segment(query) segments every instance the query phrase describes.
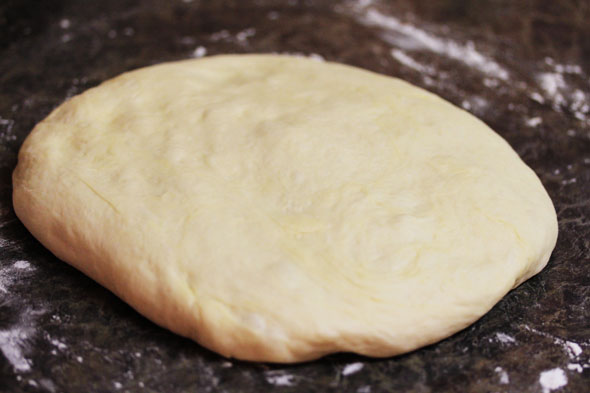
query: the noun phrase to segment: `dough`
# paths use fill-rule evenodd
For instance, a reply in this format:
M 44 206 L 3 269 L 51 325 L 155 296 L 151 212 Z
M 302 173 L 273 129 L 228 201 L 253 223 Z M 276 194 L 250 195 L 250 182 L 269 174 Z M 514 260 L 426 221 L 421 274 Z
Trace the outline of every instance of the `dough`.
M 463 329 L 487 312 L 502 296 L 544 267 L 556 242 L 557 225 L 554 207 L 536 175 L 524 164 L 504 140 L 476 118 L 436 96 L 400 80 L 343 65 L 284 56 L 262 55 L 228 55 L 163 64 L 126 73 L 65 102 L 36 127 L 22 146 L 14 176 L 14 209 L 27 228 L 54 254 L 102 284 L 152 321 L 227 357 L 259 361 L 298 362 L 345 350 L 378 358 L 403 353 L 437 341 Z

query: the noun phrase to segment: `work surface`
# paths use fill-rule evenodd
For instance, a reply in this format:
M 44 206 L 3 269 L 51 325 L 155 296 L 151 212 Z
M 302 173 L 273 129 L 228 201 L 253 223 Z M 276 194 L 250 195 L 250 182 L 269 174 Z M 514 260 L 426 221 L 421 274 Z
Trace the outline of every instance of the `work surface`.
M 46 2 L 9 0 L 0 5 L 0 353 L 0 392 L 186 392 L 398 392 L 589 392 L 590 386 L 590 46 L 590 6 L 567 2 L 526 1 L 519 5 L 500 1 L 383 2 L 379 1 L 156 1 Z M 388 359 L 370 359 L 349 354 L 336 355 L 312 362 L 291 366 L 247 363 L 225 359 L 152 324 L 102 287 L 59 260 L 36 241 L 17 219 L 11 205 L 11 175 L 20 145 L 35 124 L 66 99 L 126 70 L 166 61 L 219 54 L 252 52 L 297 54 L 354 65 L 403 79 L 436 93 L 481 118 L 507 140 L 540 177 L 556 206 L 560 231 L 557 246 L 546 270 L 511 292 L 483 318 L 465 330 L 441 342 L 406 355 Z

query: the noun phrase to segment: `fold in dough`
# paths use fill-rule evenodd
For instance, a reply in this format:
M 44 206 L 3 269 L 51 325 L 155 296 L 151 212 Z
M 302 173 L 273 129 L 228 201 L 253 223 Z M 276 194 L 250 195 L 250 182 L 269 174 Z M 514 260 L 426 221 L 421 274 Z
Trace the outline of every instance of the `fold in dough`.
M 163 64 L 126 73 L 65 102 L 37 125 L 22 147 L 14 176 L 14 208 L 26 227 L 54 254 L 102 284 L 154 322 L 228 357 L 260 361 L 298 362 L 341 351 L 381 357 L 403 353 L 447 337 L 477 320 L 511 289 L 543 269 L 557 240 L 556 212 L 542 184 L 505 141 L 475 117 L 432 94 L 397 79 L 338 64 L 274 55 L 228 55 Z

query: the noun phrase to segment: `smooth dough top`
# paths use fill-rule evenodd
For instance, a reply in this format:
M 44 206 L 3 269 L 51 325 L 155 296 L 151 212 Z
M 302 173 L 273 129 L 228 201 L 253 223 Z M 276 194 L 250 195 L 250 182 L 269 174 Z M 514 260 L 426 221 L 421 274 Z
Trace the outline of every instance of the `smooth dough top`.
M 403 353 L 451 335 L 481 317 L 508 291 L 544 268 L 556 243 L 557 223 L 554 206 L 536 175 L 525 165 L 505 141 L 475 117 L 432 94 L 397 79 L 338 64 L 277 55 L 228 55 L 163 64 L 126 73 L 65 102 L 38 124 L 22 146 L 14 176 L 14 209 L 27 228 L 54 254 L 102 284 L 154 322 L 226 356 L 258 361 L 291 362 L 313 359 L 334 352 L 348 351 L 379 357 Z

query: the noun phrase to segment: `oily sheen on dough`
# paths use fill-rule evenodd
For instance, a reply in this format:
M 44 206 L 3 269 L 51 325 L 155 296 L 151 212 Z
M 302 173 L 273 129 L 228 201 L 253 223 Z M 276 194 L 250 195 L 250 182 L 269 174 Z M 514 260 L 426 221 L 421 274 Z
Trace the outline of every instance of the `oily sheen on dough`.
M 504 294 L 545 267 L 557 238 L 556 210 L 539 180 L 502 138 L 473 116 L 434 95 L 402 81 L 344 65 L 276 55 L 228 55 L 158 65 L 123 74 L 65 102 L 37 126 L 23 144 L 13 178 L 15 211 L 32 234 L 57 256 L 99 282 L 151 320 L 225 356 L 258 361 L 297 362 L 344 350 L 380 358 L 406 352 L 449 336 L 483 316 Z

